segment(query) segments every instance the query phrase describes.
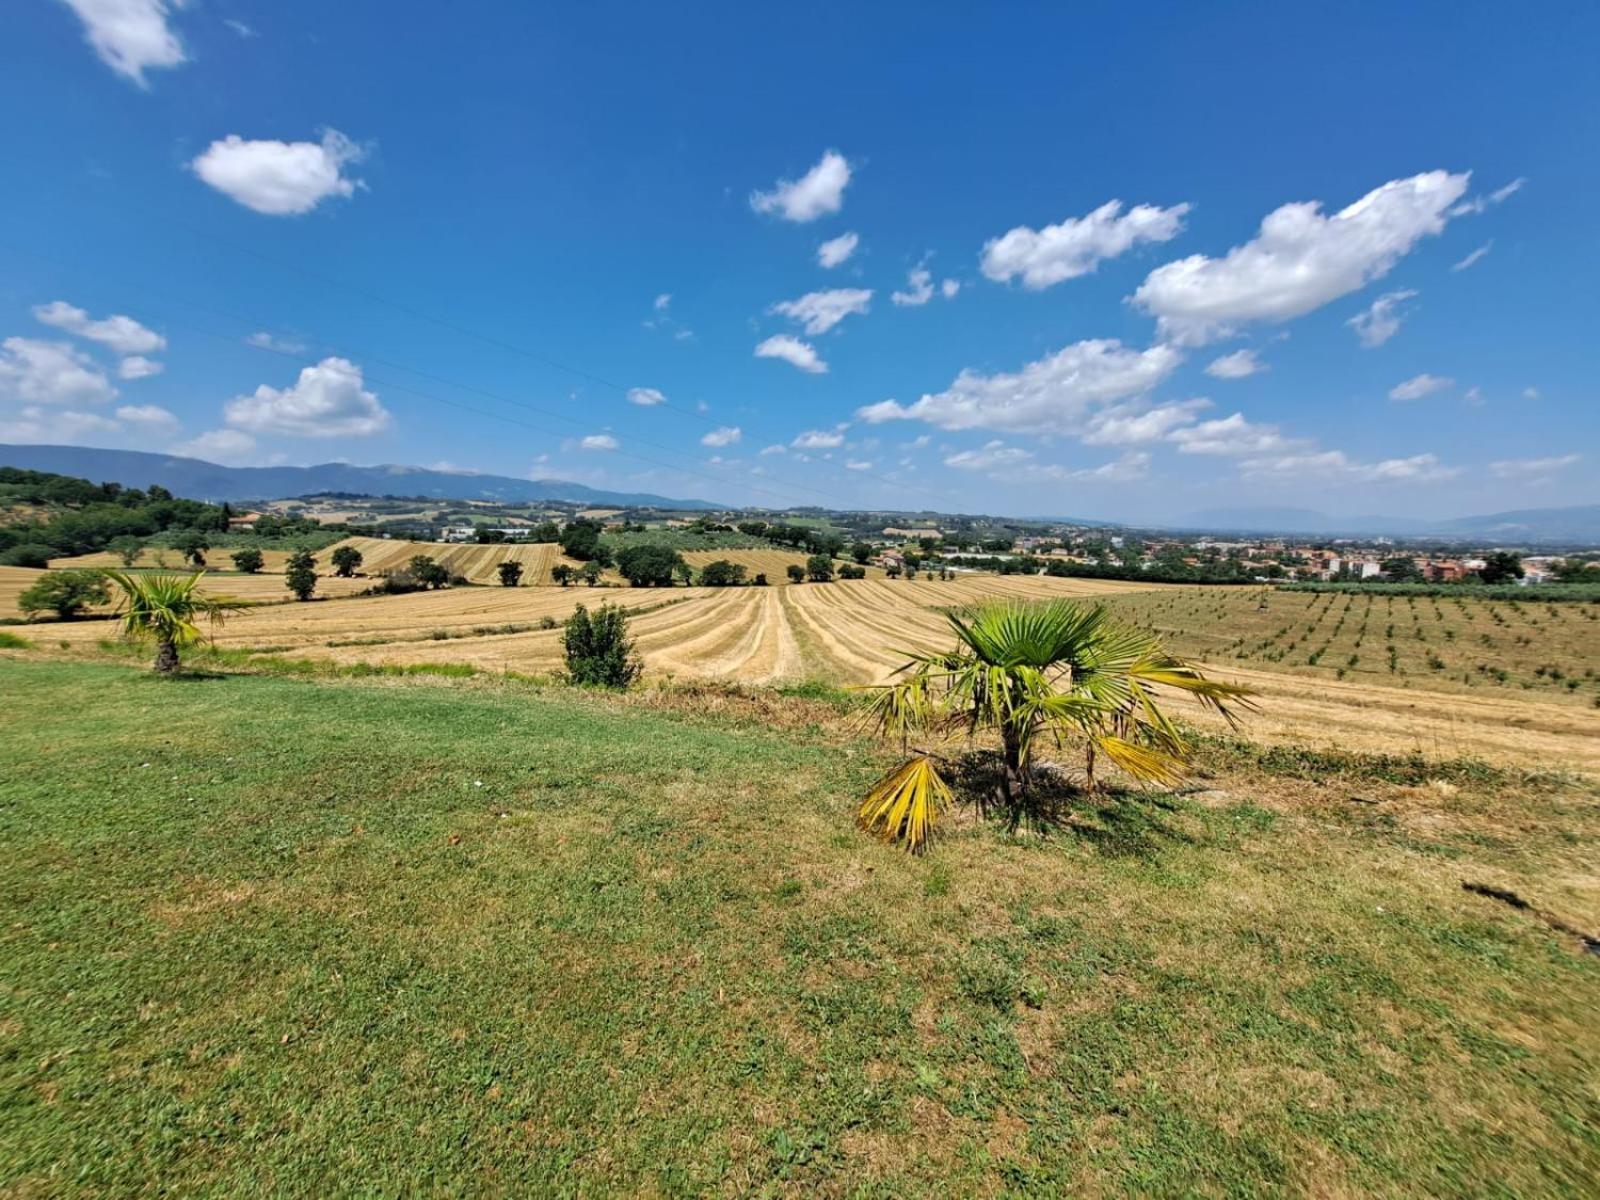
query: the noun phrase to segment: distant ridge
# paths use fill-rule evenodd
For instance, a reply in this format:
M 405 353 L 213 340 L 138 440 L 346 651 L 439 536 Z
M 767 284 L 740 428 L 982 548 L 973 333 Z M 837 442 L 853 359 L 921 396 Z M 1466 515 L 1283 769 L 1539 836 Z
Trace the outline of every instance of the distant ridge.
M 1600 543 L 1600 505 L 1515 510 L 1483 515 L 1434 520 L 1383 516 L 1335 517 L 1305 508 L 1249 508 L 1205 510 L 1161 525 L 1182 531 L 1370 536 L 1431 537 L 1516 542 Z
M 219 502 L 274 499 L 327 492 L 414 496 L 453 500 L 483 500 L 520 503 L 554 500 L 613 507 L 650 507 L 670 509 L 718 510 L 726 506 L 699 499 L 675 499 L 647 493 L 616 492 L 554 479 L 531 480 L 484 474 L 450 472 L 410 466 L 331 463 L 305 467 L 229 467 L 182 456 L 122 450 L 52 445 L 0 445 L 0 465 L 43 471 L 142 488 L 157 484 L 182 497 Z

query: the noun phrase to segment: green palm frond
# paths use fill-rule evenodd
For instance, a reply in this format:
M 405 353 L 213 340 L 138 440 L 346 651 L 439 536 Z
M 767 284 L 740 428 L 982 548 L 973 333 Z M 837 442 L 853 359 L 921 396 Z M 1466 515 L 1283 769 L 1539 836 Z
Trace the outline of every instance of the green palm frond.
M 213 625 L 221 624 L 227 614 L 242 607 L 237 601 L 200 594 L 197 589 L 204 573 L 178 575 L 134 574 L 108 570 L 105 575 L 122 593 L 118 608 L 123 635 L 132 639 L 164 641 L 185 647 L 199 641 L 206 635 L 199 625 L 203 619 Z

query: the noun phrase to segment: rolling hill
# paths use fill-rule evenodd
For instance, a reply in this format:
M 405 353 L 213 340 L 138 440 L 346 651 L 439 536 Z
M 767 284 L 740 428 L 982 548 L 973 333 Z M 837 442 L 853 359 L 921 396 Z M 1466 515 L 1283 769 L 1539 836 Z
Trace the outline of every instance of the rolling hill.
M 533 480 L 485 474 L 449 472 L 404 465 L 361 466 L 347 463 L 327 463 L 313 466 L 231 467 L 180 456 L 121 450 L 53 445 L 0 445 L 0 464 L 143 488 L 158 484 L 179 496 L 216 502 L 262 500 L 332 492 L 380 496 L 416 496 L 449 500 L 485 500 L 515 503 L 560 500 L 595 506 L 714 510 L 724 507 L 701 499 L 675 499 L 648 493 L 614 492 L 556 479 Z

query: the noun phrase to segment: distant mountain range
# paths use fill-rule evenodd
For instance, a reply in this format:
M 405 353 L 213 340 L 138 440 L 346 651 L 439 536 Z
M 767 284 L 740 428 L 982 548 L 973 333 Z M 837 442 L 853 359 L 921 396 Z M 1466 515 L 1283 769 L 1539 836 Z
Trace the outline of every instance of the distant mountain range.
M 1166 524 L 1168 528 L 1190 531 L 1283 534 L 1317 534 L 1363 536 L 1438 537 L 1442 539 L 1517 542 L 1600 542 L 1600 504 L 1568 507 L 1516 510 L 1483 515 L 1435 520 L 1387 516 L 1333 517 L 1313 510 L 1297 508 L 1247 508 L 1206 510 Z
M 460 473 L 397 465 L 360 466 L 338 462 L 305 467 L 229 467 L 185 457 L 132 451 L 52 445 L 0 445 L 0 465 L 43 471 L 140 488 L 159 485 L 182 497 L 216 502 L 278 499 L 327 492 L 425 497 L 444 500 L 481 500 L 517 503 L 564 501 L 607 507 L 651 507 L 669 509 L 717 510 L 726 506 L 698 499 L 675 499 L 647 493 L 616 492 L 554 479 L 533 480 L 484 474 Z

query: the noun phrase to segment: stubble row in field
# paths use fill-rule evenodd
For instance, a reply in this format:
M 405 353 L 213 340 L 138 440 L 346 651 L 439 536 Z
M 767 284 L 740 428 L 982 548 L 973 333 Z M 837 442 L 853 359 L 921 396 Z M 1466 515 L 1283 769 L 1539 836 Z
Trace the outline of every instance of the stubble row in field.
M 1122 615 L 1159 633 L 1171 647 L 1190 657 L 1324 682 L 1347 682 L 1460 694 L 1528 693 L 1533 697 L 1590 708 L 1600 703 L 1600 604 L 1477 599 L 1468 591 L 1444 597 L 1332 593 L 1265 592 L 1259 588 L 1179 588 L 1116 599 L 1112 606 Z

